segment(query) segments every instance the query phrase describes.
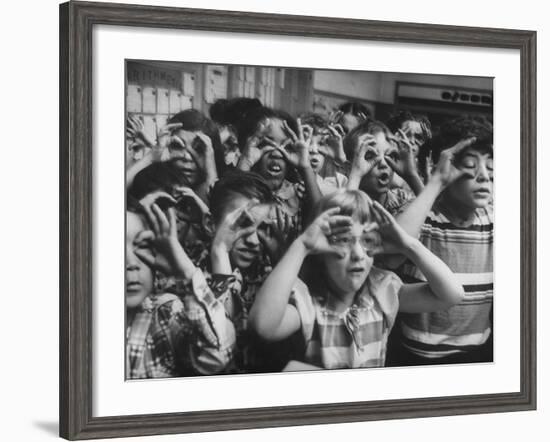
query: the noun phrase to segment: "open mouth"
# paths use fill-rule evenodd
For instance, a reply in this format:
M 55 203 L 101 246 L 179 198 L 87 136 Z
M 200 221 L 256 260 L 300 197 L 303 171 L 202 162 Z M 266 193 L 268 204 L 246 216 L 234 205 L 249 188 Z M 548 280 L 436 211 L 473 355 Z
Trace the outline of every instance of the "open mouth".
M 362 267 L 354 267 L 348 270 L 348 272 L 352 275 L 357 276 L 362 275 L 365 271 L 366 270 Z
M 267 167 L 267 171 L 272 175 L 277 175 L 281 174 L 283 170 L 284 164 L 282 161 L 278 160 L 272 160 L 268 163 Z
M 378 184 L 383 187 L 388 186 L 390 182 L 390 174 L 386 172 L 382 172 L 378 177 L 377 180 Z
M 310 160 L 310 164 L 313 168 L 317 168 L 318 167 L 320 163 L 320 159 L 316 157 L 311 157 Z

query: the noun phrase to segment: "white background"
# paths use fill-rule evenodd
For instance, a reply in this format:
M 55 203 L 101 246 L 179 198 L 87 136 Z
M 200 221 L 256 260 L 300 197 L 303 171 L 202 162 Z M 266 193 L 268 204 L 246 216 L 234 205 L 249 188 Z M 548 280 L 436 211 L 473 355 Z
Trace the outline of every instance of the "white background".
M 28 1 L 3 8 L 1 86 L 6 99 L 1 100 L 3 151 L 0 178 L 2 200 L 2 282 L 8 281 L 8 287 L 2 287 L 4 312 L 0 324 L 3 343 L 0 371 L 3 423 L 0 427 L 1 440 L 38 440 L 53 439 L 57 433 L 58 385 L 58 324 L 58 235 L 57 197 L 58 191 L 58 76 L 58 18 L 57 1 Z M 545 440 L 543 432 L 548 425 L 548 385 L 545 374 L 550 367 L 548 351 L 549 326 L 542 313 L 548 310 L 548 301 L 544 295 L 548 284 L 539 277 L 539 411 L 531 412 L 350 424 L 163 437 L 158 440 L 218 441 L 237 438 L 241 441 L 295 439 L 377 438 L 432 441 L 497 440 Z M 335 16 L 385 20 L 533 29 L 538 31 L 538 79 L 549 78 L 549 40 L 542 25 L 549 22 L 541 3 L 525 1 L 508 5 L 503 2 L 487 5 L 467 0 L 453 4 L 423 1 L 407 2 L 364 3 L 345 0 L 326 2 L 280 0 L 276 2 L 236 0 L 228 2 L 210 0 L 177 2 L 148 0 L 142 3 L 312 15 Z M 548 87 L 541 80 L 539 86 L 538 125 L 539 164 L 544 165 L 548 155 L 542 147 L 548 144 L 543 122 L 548 120 Z M 540 168 L 538 226 L 547 224 L 542 195 L 550 177 Z M 539 275 L 543 276 L 549 237 L 539 228 Z

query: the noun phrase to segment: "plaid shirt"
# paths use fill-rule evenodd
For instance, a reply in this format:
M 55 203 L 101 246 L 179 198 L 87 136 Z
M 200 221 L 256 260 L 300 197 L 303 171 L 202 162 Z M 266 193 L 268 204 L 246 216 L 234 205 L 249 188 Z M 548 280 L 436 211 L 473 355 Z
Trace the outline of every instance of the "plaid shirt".
M 224 370 L 232 360 L 236 338 L 233 323 L 228 319 L 223 304 L 219 302 L 210 289 L 202 272 L 197 270 L 190 281 L 184 282 L 178 281 L 178 291 L 183 294 L 179 296 L 170 293 L 148 297 L 144 301 L 127 328 L 126 371 L 126 379 L 170 377 L 175 376 L 218 373 Z
M 379 367 L 384 365 L 388 335 L 394 323 L 399 305 L 398 294 L 403 284 L 398 276 L 391 272 L 373 267 L 365 283 L 356 296 L 353 305 L 341 313 L 333 311 L 326 307 L 327 296 L 332 296 L 328 292 L 311 295 L 306 285 L 300 279 L 296 283 L 290 298 L 290 304 L 295 306 L 300 316 L 304 348 L 303 362 L 327 369 Z

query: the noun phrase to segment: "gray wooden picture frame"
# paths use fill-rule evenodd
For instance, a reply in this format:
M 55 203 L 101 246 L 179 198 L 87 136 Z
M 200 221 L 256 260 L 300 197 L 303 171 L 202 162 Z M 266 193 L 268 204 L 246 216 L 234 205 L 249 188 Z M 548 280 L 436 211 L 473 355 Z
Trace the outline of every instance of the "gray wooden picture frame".
M 227 430 L 449 415 L 533 410 L 536 406 L 536 31 L 480 28 L 313 17 L 82 2 L 70 2 L 60 5 L 60 435 L 68 440 Z M 125 416 L 97 417 L 92 416 L 92 347 L 91 336 L 92 314 L 92 198 L 92 172 L 94 165 L 92 149 L 92 30 L 97 24 L 300 36 L 493 48 L 507 48 L 520 50 L 521 78 L 521 215 L 521 312 L 521 388 L 519 392 L 461 396 L 276 407 Z

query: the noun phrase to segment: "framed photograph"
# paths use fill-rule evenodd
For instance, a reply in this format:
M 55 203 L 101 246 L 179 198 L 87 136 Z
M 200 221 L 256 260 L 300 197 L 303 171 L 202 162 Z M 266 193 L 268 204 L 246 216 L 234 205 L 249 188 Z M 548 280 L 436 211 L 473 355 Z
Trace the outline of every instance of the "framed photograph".
M 528 31 L 68 1 L 60 7 L 60 436 L 71 440 L 528 410 L 536 409 L 536 32 Z

